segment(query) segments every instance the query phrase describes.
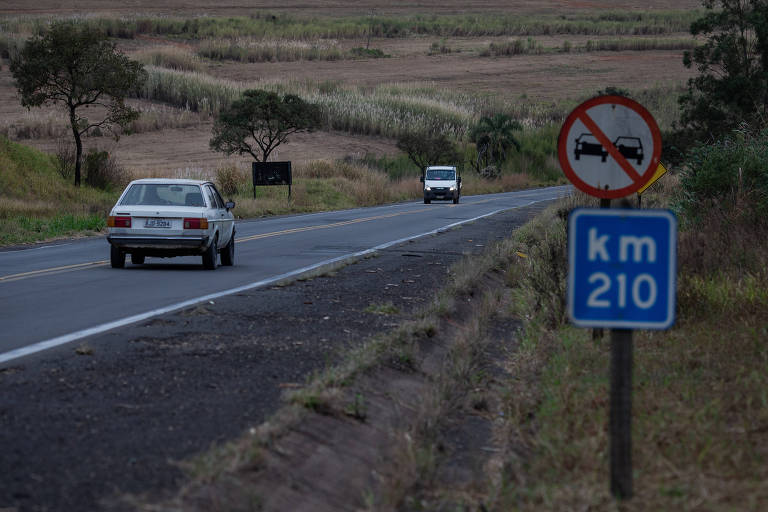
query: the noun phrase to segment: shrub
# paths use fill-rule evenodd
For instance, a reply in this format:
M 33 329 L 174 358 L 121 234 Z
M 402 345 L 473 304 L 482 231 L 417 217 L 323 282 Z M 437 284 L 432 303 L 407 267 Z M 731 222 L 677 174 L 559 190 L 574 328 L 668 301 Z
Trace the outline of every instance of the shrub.
M 74 146 L 69 139 L 59 139 L 55 155 L 55 166 L 58 173 L 68 181 L 74 179 L 75 167 L 76 151 Z
M 245 190 L 248 184 L 248 174 L 233 164 L 227 164 L 218 167 L 216 170 L 216 176 L 215 180 L 218 187 L 222 194 L 229 197 L 234 196 L 241 190 Z
M 701 213 L 712 207 L 724 209 L 746 209 L 745 214 L 750 214 L 757 218 L 763 218 L 768 211 L 768 129 L 755 136 L 747 131 L 736 132 L 710 144 L 702 144 L 694 148 L 689 152 L 685 168 L 681 175 L 681 194 L 676 204 L 678 208 L 695 221 Z
M 357 47 L 350 50 L 350 53 L 355 56 L 363 58 L 382 58 L 389 57 L 389 55 L 385 54 L 382 50 L 378 49 Z
M 83 168 L 85 173 L 85 180 L 86 184 L 92 187 L 104 190 L 108 190 L 125 186 L 130 180 L 130 174 L 124 167 L 118 164 L 115 158 L 111 156 L 107 151 L 100 151 L 92 148 L 85 156 Z

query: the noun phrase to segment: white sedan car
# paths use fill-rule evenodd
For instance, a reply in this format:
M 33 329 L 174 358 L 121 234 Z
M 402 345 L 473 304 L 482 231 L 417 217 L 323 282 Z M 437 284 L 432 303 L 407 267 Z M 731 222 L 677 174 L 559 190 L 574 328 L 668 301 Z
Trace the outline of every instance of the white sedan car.
M 222 265 L 234 265 L 235 226 L 233 214 L 234 202 L 224 202 L 213 183 L 207 181 L 176 179 L 143 179 L 133 181 L 128 185 L 111 211 L 108 220 L 108 234 L 107 239 L 111 246 L 111 267 L 124 268 L 126 254 L 130 254 L 132 264 L 143 265 L 146 256 L 159 257 L 169 257 L 187 255 L 200 255 L 205 269 L 216 269 L 219 253 Z

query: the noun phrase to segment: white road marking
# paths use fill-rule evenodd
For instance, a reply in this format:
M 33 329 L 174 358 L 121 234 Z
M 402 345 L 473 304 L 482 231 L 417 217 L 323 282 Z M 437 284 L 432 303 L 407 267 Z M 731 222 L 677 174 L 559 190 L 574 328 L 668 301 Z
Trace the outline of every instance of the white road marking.
M 526 207 L 536 203 L 552 200 L 548 198 L 531 201 L 523 205 L 501 209 L 469 219 L 460 221 L 423 233 L 388 242 L 365 250 L 337 257 L 273 277 L 238 287 L 206 295 L 109 322 L 92 327 L 25 346 L 0 354 L 0 364 L 65 344 L 73 341 L 145 320 L 159 315 L 171 312 L 225 296 L 269 285 L 316 269 L 325 266 L 349 259 L 358 258 L 411 240 L 444 232 L 462 224 L 476 221 L 499 213 L 504 211 Z

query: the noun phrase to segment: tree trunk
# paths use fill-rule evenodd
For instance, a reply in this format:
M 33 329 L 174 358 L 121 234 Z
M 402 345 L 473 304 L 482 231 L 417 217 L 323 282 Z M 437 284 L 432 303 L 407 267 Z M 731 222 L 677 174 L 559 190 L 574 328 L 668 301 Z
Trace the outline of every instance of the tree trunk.
M 70 121 L 76 145 L 75 179 L 75 186 L 79 187 L 81 183 L 82 145 L 81 135 L 76 124 L 75 112 L 73 108 L 70 108 Z

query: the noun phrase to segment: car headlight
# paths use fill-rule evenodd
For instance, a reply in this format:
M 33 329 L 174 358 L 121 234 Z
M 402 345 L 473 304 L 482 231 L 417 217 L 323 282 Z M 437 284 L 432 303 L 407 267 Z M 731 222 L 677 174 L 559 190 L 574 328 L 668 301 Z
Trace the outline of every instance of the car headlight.
M 450 187 L 450 191 L 454 191 L 456 190 L 456 186 L 454 185 Z
M 431 191 L 431 187 L 427 186 L 425 186 L 425 191 Z

